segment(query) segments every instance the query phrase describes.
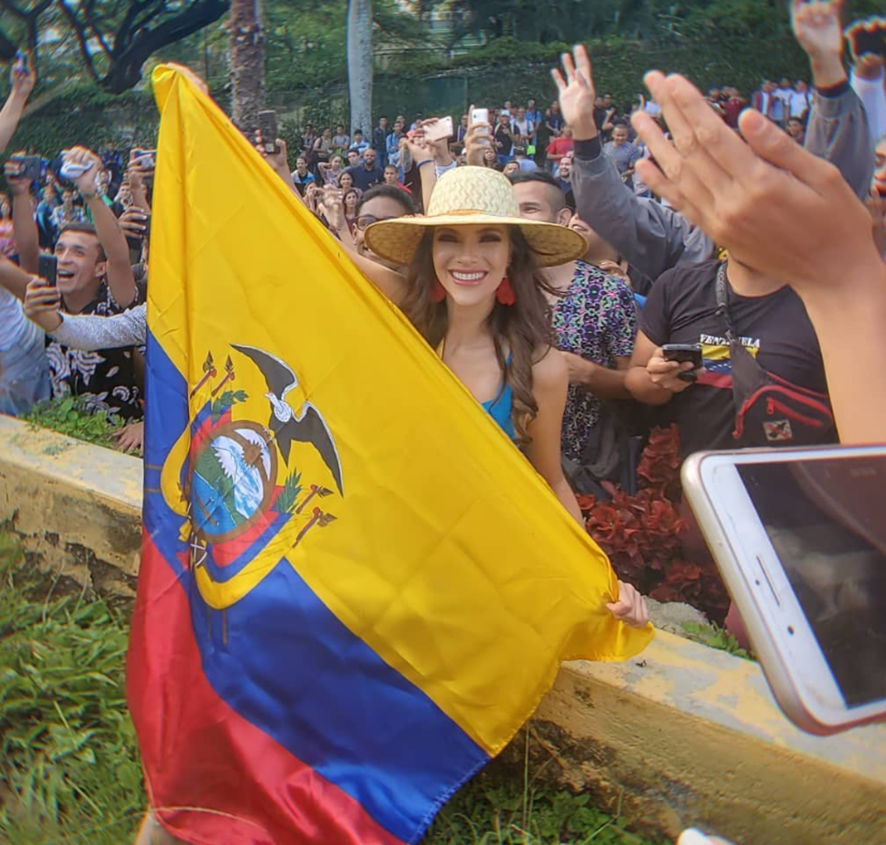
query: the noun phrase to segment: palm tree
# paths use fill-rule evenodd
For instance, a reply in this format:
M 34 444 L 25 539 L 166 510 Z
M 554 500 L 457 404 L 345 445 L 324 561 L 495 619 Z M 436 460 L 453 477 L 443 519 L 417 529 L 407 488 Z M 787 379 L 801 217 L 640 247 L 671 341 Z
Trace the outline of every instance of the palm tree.
M 349 92 L 350 98 L 351 134 L 356 129 L 362 129 L 366 136 L 371 138 L 372 126 L 371 117 L 373 74 L 374 65 L 372 46 L 373 13 L 371 0 L 349 0 L 347 38 Z
M 232 119 L 239 129 L 251 137 L 258 127 L 258 113 L 265 107 L 264 68 L 264 40 L 261 23 L 261 0 L 232 0 L 229 27 L 230 42 L 229 51 L 229 65 L 232 87 Z

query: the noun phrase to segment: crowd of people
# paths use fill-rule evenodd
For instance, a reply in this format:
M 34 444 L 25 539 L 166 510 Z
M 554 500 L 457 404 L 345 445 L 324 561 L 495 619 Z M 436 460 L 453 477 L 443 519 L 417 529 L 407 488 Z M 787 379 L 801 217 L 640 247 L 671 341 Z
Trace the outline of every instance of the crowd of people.
M 253 138 L 256 148 L 301 204 L 318 218 L 369 279 L 398 306 L 541 474 L 570 513 L 581 521 L 575 493 L 607 494 L 609 483 L 631 488 L 636 452 L 655 425 L 677 425 L 683 455 L 713 448 L 886 441 L 886 376 L 875 366 L 886 307 L 883 255 L 886 245 L 886 92 L 882 57 L 852 53 L 848 71 L 838 1 L 819 0 L 792 5 L 793 32 L 810 59 L 812 84 L 766 81 L 747 99 L 733 87 L 713 88 L 703 97 L 686 79 L 649 74 L 649 97 L 622 108 L 596 90 L 590 61 L 581 47 L 554 74 L 559 98 L 542 110 L 536 100 L 463 114 L 450 133 L 440 119 L 381 118 L 371 131 L 305 127 L 298 150 L 289 151 L 282 139 Z M 48 397 L 84 396 L 92 409 L 120 419 L 119 448 L 134 451 L 143 445 L 143 361 L 155 151 L 73 148 L 52 159 L 15 152 L 4 165 L 11 198 L 0 198 L 0 412 L 20 416 Z M 0 148 L 8 148 L 36 79 L 17 65 L 0 119 Z M 611 612 L 635 626 L 648 619 L 641 596 L 624 584 Z
M 632 488 L 634 459 L 652 426 L 677 424 L 682 452 L 750 445 L 789 445 L 835 442 L 861 430 L 883 434 L 882 424 L 865 427 L 834 411 L 835 397 L 849 391 L 829 370 L 836 353 L 823 351 L 824 331 L 788 267 L 803 257 L 775 238 L 770 247 L 785 254 L 778 262 L 749 260 L 731 244 L 736 234 L 707 219 L 687 183 L 718 204 L 722 185 L 668 161 L 668 149 L 699 156 L 713 174 L 726 141 L 746 147 L 748 126 L 785 131 L 796 147 L 833 164 L 847 187 L 868 206 L 867 227 L 883 233 L 886 151 L 875 147 L 886 128 L 883 58 L 855 55 L 847 72 L 837 2 L 819 2 L 792 7 L 793 30 L 810 59 L 812 84 L 767 81 L 747 100 L 731 87 L 711 89 L 702 101 L 713 123 L 683 150 L 690 128 L 667 102 L 660 80 L 626 110 L 595 90 L 591 67 L 555 75 L 560 97 L 542 110 L 534 100 L 464 114 L 451 131 L 438 119 L 381 118 L 373 131 L 305 127 L 299 150 L 289 151 L 281 139 L 254 138 L 262 157 L 374 283 L 397 303 L 519 446 L 578 519 L 574 492 L 607 495 L 607 483 Z M 82 395 L 96 412 L 113 414 L 125 425 L 118 433 L 119 448 L 136 451 L 143 443 L 143 369 L 154 150 L 74 147 L 51 161 L 16 152 L 4 166 L 12 200 L 0 205 L 0 411 L 19 416 L 49 396 Z M 501 196 L 498 210 L 474 203 L 487 217 L 507 219 L 510 226 L 491 239 L 451 223 L 451 196 Z M 493 284 L 493 297 L 473 345 L 485 351 L 477 363 L 471 343 L 451 332 L 443 313 Z M 9 99 L 0 114 L 0 145 L 8 147 L 35 80 L 28 68 L 15 67 Z M 443 270 L 444 245 L 454 244 L 453 270 Z M 390 245 L 407 239 L 411 250 Z

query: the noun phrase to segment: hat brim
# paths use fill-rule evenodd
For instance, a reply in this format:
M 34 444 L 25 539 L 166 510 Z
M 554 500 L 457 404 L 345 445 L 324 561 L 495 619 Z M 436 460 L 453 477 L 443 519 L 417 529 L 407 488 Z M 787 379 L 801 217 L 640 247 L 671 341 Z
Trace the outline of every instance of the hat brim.
M 521 230 L 540 267 L 550 267 L 566 263 L 582 257 L 587 252 L 587 243 L 581 235 L 565 226 L 520 218 L 503 217 L 482 213 L 468 213 L 421 217 L 406 217 L 376 222 L 366 229 L 364 235 L 365 242 L 371 251 L 383 258 L 401 265 L 411 264 L 423 236 L 429 228 L 445 226 L 496 225 L 516 226 Z

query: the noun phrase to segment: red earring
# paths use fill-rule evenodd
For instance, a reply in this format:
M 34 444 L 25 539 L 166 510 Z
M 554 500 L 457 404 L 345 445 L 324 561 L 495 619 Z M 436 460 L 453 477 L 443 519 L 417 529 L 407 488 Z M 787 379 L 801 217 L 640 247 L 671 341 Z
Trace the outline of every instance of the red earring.
M 497 289 L 496 296 L 498 302 L 506 306 L 511 306 L 515 304 L 516 300 L 515 293 L 509 279 L 505 276 Z
M 435 279 L 434 284 L 430 293 L 430 301 L 433 303 L 440 303 L 446 298 L 446 291 L 439 279 Z

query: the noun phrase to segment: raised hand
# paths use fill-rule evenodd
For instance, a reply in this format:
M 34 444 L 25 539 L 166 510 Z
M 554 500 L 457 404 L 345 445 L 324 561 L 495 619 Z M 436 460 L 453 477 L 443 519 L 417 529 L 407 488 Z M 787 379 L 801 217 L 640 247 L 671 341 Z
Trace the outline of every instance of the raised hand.
M 341 231 L 347 228 L 344 210 L 342 192 L 336 185 L 328 185 L 323 188 L 321 202 L 319 210 L 323 217 L 325 217 L 331 228 L 337 231 Z
M 257 130 L 255 134 L 255 147 L 276 172 L 289 174 L 288 155 L 286 144 L 282 139 L 275 139 L 277 148 L 277 152 L 269 153 L 264 149 L 264 140 L 261 130 Z
M 97 179 L 98 173 L 103 167 L 102 162 L 96 154 L 87 148 L 81 146 L 77 146 L 69 150 L 64 151 L 65 162 L 88 167 L 82 174 L 72 180 L 81 196 L 85 199 L 93 198 L 97 192 Z
M 10 186 L 12 193 L 17 196 L 21 196 L 27 194 L 30 190 L 32 180 L 18 175 L 19 166 L 12 158 L 26 155 L 25 151 L 19 151 L 9 158 L 4 165 L 4 174 L 7 182 Z
M 150 216 L 146 210 L 136 206 L 130 206 L 118 219 L 119 225 L 124 234 L 129 238 L 133 238 L 144 239 L 147 228 L 147 222 Z
M 12 93 L 23 100 L 26 100 L 33 90 L 37 80 L 32 58 L 29 53 L 24 53 L 27 58 L 25 68 L 17 61 L 13 63 L 11 74 L 11 81 Z
M 411 139 L 407 134 L 401 140 L 401 150 L 404 144 L 408 153 L 415 165 L 428 160 L 432 160 L 434 155 L 433 150 L 427 141 L 424 134 L 423 125 L 432 121 L 427 121 L 418 125 Z
M 471 125 L 466 132 L 464 140 L 466 161 L 468 165 L 477 166 L 484 166 L 484 152 L 491 147 L 491 137 L 489 123 L 479 122 Z M 475 107 L 471 106 L 469 113 L 473 112 Z
M 809 57 L 812 66 L 815 85 L 820 88 L 833 86 L 845 80 L 846 76 L 841 59 L 843 48 L 843 33 L 840 21 L 840 13 L 842 6 L 842 0 L 791 0 L 791 20 L 794 33 L 797 40 Z
M 445 136 L 434 141 L 428 141 L 426 133 L 427 128 L 439 122 L 440 118 L 432 118 L 421 122 L 416 138 L 420 137 L 423 149 L 429 153 L 437 165 L 443 166 L 451 164 L 452 160 L 449 149 L 449 137 Z
M 844 277 L 846 256 L 870 257 L 872 266 L 878 261 L 871 237 L 871 217 L 835 167 L 805 150 L 759 113 L 747 109 L 740 117 L 741 138 L 716 116 L 697 89 L 682 76 L 665 77 L 658 71 L 648 74 L 645 82 L 661 108 L 675 141 L 670 143 L 650 115 L 637 112 L 631 120 L 657 164 L 646 158 L 637 163 L 637 171 L 652 190 L 663 197 L 739 261 L 766 276 L 791 283 L 800 294 L 834 287 L 834 280 Z
M 38 325 L 45 331 L 50 332 L 54 331 L 61 325 L 62 319 L 59 313 L 61 298 L 58 288 L 50 284 L 37 276 L 33 276 L 27 287 L 24 302 L 24 311 L 28 318 Z
M 882 76 L 885 62 L 884 57 L 873 53 L 864 53 L 856 59 L 854 71 L 857 77 L 868 80 L 878 80 Z
M 573 130 L 573 137 L 577 140 L 586 140 L 596 137 L 598 132 L 594 118 L 594 107 L 596 96 L 593 80 L 591 61 L 584 45 L 579 45 L 574 48 L 574 58 L 567 53 L 562 54 L 563 69 L 565 76 L 556 68 L 552 70 L 552 76 L 559 92 L 560 107 L 565 121 Z

